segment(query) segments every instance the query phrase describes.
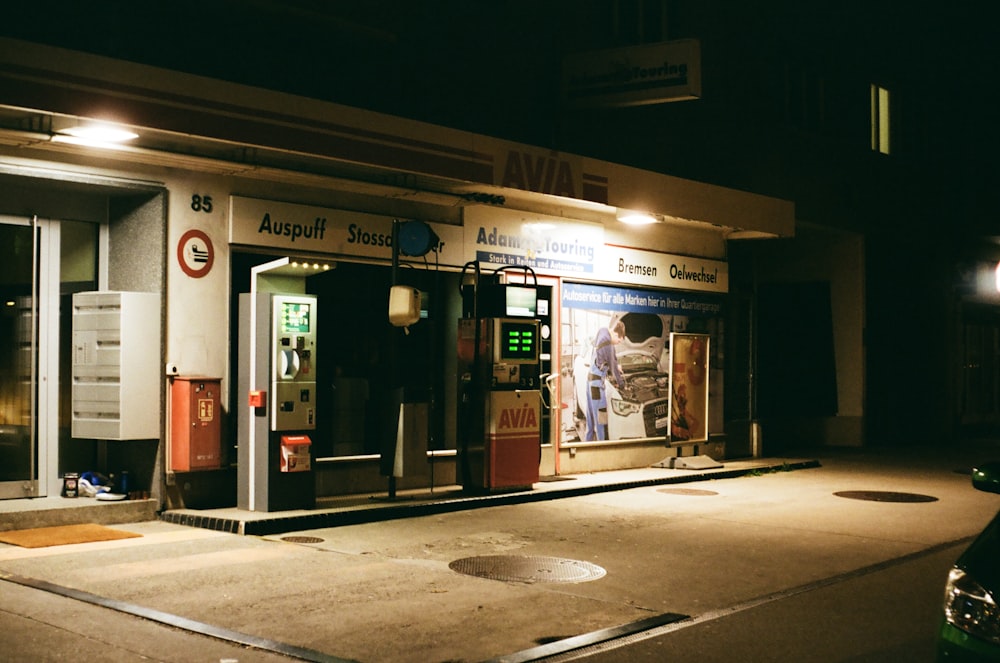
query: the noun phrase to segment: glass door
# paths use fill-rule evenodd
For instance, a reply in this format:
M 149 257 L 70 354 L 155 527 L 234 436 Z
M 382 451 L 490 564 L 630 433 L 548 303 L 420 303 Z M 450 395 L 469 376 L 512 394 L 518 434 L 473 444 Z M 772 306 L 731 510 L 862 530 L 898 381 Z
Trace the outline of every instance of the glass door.
M 54 384 L 49 375 L 48 349 L 51 336 L 45 329 L 52 309 L 45 291 L 51 288 L 47 273 L 49 228 L 47 223 L 34 219 L 0 217 L 0 499 L 32 497 L 44 494 L 48 447 L 47 386 Z

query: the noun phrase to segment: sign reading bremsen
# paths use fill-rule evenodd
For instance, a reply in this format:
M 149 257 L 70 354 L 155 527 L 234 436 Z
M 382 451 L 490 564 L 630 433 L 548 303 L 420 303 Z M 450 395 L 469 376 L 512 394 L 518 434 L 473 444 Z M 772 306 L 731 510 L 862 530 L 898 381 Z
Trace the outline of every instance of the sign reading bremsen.
M 604 257 L 594 274 L 603 280 L 656 287 L 722 293 L 728 292 L 728 263 L 704 258 L 675 255 L 609 245 L 604 248 Z

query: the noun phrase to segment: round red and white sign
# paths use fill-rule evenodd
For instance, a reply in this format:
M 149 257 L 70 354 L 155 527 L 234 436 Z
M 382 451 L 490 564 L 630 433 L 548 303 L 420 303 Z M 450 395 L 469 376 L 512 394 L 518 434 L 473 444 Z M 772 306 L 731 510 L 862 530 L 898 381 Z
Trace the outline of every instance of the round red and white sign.
M 179 240 L 177 248 L 177 256 L 181 269 L 189 276 L 193 278 L 200 278 L 208 274 L 212 267 L 214 260 L 214 249 L 211 241 L 207 234 L 200 230 L 192 229 L 184 233 Z

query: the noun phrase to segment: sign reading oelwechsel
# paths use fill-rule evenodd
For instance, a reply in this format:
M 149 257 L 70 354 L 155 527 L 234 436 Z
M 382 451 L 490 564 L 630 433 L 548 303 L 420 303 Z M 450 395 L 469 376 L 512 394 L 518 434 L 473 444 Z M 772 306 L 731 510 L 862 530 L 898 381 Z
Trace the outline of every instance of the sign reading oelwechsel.
M 701 97 L 700 43 L 696 40 L 686 39 L 647 45 L 582 53 L 568 56 L 563 64 L 563 97 L 569 106 L 631 106 L 697 99 Z

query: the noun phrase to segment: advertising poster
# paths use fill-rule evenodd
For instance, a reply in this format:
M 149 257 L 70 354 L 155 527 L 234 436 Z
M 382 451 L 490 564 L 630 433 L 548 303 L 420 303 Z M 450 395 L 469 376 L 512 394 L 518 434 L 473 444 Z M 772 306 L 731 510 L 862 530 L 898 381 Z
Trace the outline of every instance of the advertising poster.
M 560 362 L 562 421 L 562 442 L 666 438 L 671 428 L 671 338 L 676 335 L 686 339 L 686 332 L 699 333 L 698 338 L 709 339 L 709 331 L 721 327 L 722 298 L 704 293 L 665 291 L 563 282 L 561 294 L 561 353 Z M 706 392 L 700 402 L 701 422 L 700 435 L 707 437 L 707 396 Z M 706 373 L 699 387 L 705 391 L 708 384 L 706 353 L 704 367 Z M 709 346 L 706 342 L 703 347 L 707 354 Z
M 673 333 L 670 340 L 671 352 L 670 391 L 671 399 L 670 413 L 671 441 L 707 441 L 709 364 L 710 336 L 703 334 L 693 334 Z

